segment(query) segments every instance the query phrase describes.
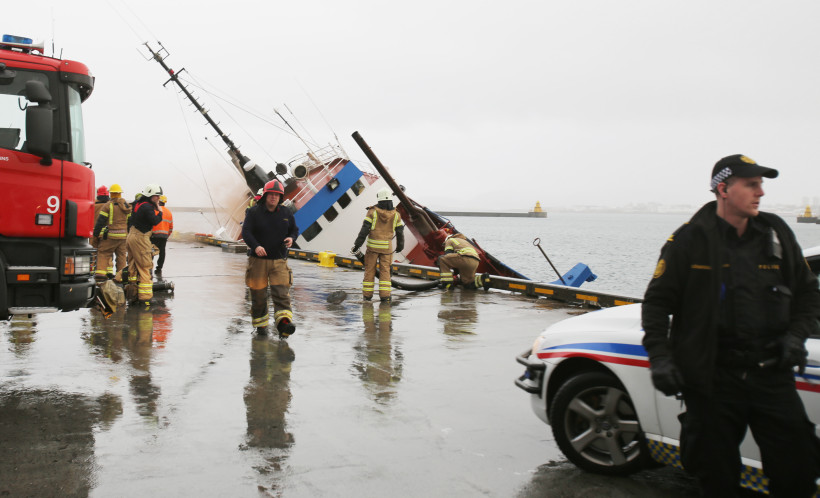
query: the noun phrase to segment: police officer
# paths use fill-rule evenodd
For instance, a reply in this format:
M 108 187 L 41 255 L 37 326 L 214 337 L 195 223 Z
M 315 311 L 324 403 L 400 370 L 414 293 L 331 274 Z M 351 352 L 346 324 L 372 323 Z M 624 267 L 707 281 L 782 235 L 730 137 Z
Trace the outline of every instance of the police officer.
M 391 302 L 391 268 L 393 252 L 392 241 L 395 234 L 396 240 L 396 252 L 401 252 L 404 247 L 404 225 L 399 214 L 393 206 L 391 198 L 391 192 L 387 187 L 377 191 L 377 204 L 369 208 L 351 252 L 356 253 L 366 240 L 367 248 L 364 258 L 364 274 L 362 288 L 363 298 L 368 301 L 372 299 L 375 288 L 375 275 L 378 266 L 379 294 L 381 302 Z
M 290 297 L 290 288 L 292 284 L 292 273 L 287 263 L 288 248 L 292 246 L 299 233 L 292 213 L 289 208 L 281 204 L 284 193 L 284 185 L 278 180 L 273 180 L 265 184 L 263 193 L 259 203 L 247 210 L 242 230 L 242 236 L 249 249 L 248 266 L 246 272 L 246 284 L 250 289 L 252 323 L 258 334 L 265 335 L 269 324 L 268 301 L 268 286 L 274 306 L 274 322 L 280 338 L 286 338 L 295 332 Z
M 735 497 L 742 468 L 739 446 L 749 427 L 759 447 L 771 495 L 777 497 L 809 497 L 817 490 L 815 480 L 820 474 L 817 436 L 796 390 L 794 367 L 802 374 L 808 356 L 803 342 L 818 331 L 820 296 L 817 279 L 807 266 L 794 235 L 783 220 L 774 214 L 759 211 L 763 177 L 776 178 L 779 171 L 760 165 L 745 155 L 725 156 L 714 165 L 710 186 L 717 199 L 703 206 L 688 223 L 679 228 L 666 242 L 642 304 L 643 344 L 648 353 L 653 386 L 667 395 L 682 394 L 687 410 L 681 417 L 681 459 L 685 468 L 696 476 L 706 496 Z

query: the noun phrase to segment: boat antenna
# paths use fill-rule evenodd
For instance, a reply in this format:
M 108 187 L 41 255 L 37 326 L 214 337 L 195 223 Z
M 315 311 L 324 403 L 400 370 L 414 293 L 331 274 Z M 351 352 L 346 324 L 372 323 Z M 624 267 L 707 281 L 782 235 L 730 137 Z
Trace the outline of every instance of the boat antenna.
M 270 178 L 278 178 L 274 172 L 266 173 L 255 163 L 246 156 L 244 156 L 236 145 L 211 117 L 207 110 L 202 106 L 196 98 L 180 80 L 178 75 L 186 69 L 184 68 L 174 72 L 164 61 L 170 54 L 158 40 L 159 49 L 154 50 L 147 41 L 144 44 L 153 59 L 160 64 L 170 77 L 162 86 L 166 86 L 169 82 L 175 83 L 180 90 L 217 133 L 228 148 L 228 152 L 234 164 L 242 173 L 251 192 L 255 192 L 264 186 Z
M 313 158 L 318 162 L 319 162 L 317 153 L 313 149 L 308 142 L 304 140 L 304 139 L 291 125 L 279 111 L 278 109 L 274 108 L 274 112 L 278 115 L 287 126 L 299 139 L 308 150 Z
M 340 150 L 341 150 L 345 157 L 350 158 L 343 146 L 334 129 L 313 99 L 301 83 L 297 79 L 297 83 L 308 99 L 319 114 L 322 119 L 330 130 L 333 135 Z

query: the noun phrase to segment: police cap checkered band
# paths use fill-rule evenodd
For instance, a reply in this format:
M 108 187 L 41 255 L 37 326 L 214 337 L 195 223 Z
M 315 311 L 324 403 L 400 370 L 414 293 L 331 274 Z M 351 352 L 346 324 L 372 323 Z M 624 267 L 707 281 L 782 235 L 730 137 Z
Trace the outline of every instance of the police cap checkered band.
M 726 179 L 732 176 L 747 178 L 761 176 L 769 178 L 775 178 L 779 175 L 777 170 L 757 164 L 754 160 L 746 156 L 739 154 L 725 157 L 718 161 L 713 168 L 710 189 L 715 190 L 718 184 L 726 181 Z

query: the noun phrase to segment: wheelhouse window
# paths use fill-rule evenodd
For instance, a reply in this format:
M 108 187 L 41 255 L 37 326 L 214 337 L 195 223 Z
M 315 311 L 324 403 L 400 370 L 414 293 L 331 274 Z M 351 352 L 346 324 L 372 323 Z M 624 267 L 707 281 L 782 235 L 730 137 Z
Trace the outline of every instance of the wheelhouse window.
M 351 200 L 350 196 L 347 195 L 347 193 L 345 193 L 339 198 L 338 203 L 343 210 L 345 208 L 350 204 Z
M 302 235 L 308 242 L 312 240 L 322 231 L 322 227 L 316 222 L 315 222 L 307 228 L 302 234 Z

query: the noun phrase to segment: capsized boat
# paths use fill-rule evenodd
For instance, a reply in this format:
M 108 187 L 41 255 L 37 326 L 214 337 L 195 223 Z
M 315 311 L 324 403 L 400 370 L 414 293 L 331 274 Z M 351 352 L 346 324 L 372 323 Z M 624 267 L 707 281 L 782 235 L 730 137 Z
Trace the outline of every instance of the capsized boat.
M 226 241 L 239 240 L 246 208 L 256 192 L 272 179 L 279 179 L 285 185 L 284 204 L 294 211 L 294 218 L 300 233 L 294 246 L 306 251 L 348 254 L 352 242 L 359 230 L 368 207 L 375 203 L 376 192 L 386 187 L 390 189 L 399 201 L 396 207 L 406 225 L 404 249 L 395 255 L 395 262 L 425 266 L 437 266 L 437 258 L 443 254 L 446 236 L 458 231 L 450 221 L 410 198 L 388 172 L 358 132 L 354 133 L 353 137 L 377 172 L 367 171 L 351 161 L 340 144 L 317 148 L 309 148 L 308 152 L 289 161 L 276 164 L 275 171 L 266 171 L 242 153 L 236 145 L 214 120 L 178 76 L 184 69 L 175 72 L 164 61 L 170 55 L 161 43 L 156 51 L 149 43 L 144 43 L 151 57 L 163 67 L 170 78 L 165 83 L 173 82 L 222 139 L 233 164 L 243 176 L 247 187 L 243 200 L 229 210 L 229 218 L 214 236 Z M 478 250 L 480 262 L 476 272 L 513 278 L 530 279 L 500 261 L 482 248 L 475 240 L 471 239 Z M 585 279 L 568 279 L 577 288 Z M 296 133 L 284 117 L 280 116 L 287 126 Z

